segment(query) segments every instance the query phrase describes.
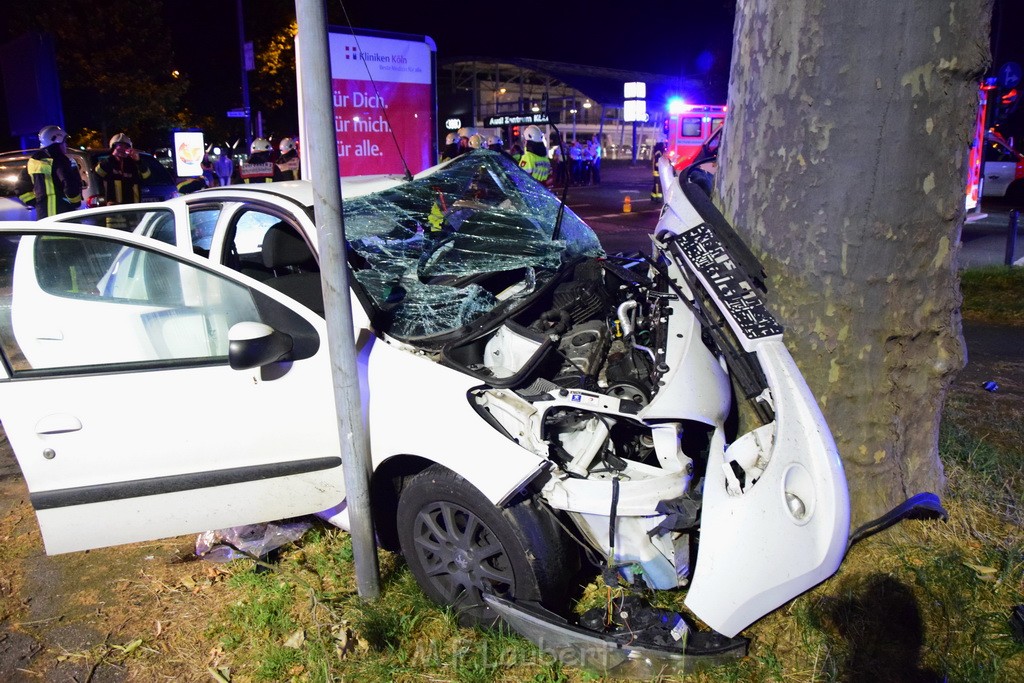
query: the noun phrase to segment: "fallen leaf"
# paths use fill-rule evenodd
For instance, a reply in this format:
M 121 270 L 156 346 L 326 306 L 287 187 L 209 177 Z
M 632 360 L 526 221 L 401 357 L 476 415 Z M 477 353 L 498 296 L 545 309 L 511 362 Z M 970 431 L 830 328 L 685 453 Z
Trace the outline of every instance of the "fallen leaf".
M 302 647 L 305 639 L 304 630 L 300 629 L 290 635 L 283 644 L 286 648 L 298 649 Z
M 993 575 L 999 571 L 995 568 L 987 566 L 977 565 L 965 562 L 964 565 L 972 569 L 980 576 Z

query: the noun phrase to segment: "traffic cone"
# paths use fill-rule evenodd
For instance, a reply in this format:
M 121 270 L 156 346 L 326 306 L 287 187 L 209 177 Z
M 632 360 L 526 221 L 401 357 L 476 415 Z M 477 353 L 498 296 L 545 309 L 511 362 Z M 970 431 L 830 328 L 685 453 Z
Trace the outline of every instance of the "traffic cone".
M 623 205 L 622 209 L 623 213 L 630 213 L 632 210 L 631 203 L 631 199 L 629 195 L 626 195 L 624 199 Z

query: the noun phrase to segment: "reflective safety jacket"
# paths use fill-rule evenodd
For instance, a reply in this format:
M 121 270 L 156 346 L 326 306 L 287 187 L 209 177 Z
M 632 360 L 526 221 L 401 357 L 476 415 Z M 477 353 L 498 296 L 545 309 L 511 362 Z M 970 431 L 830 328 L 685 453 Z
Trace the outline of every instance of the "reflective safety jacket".
M 258 152 L 251 154 L 248 160 L 240 165 L 239 172 L 241 178 L 244 183 L 274 182 L 275 166 L 271 159 L 270 151 L 267 152 Z
M 539 155 L 531 151 L 527 150 L 520 159 L 519 166 L 530 174 L 539 182 L 546 184 L 551 174 L 551 164 L 545 155 Z
M 141 202 L 141 181 L 150 177 L 151 170 L 130 157 L 116 157 L 112 154 L 95 166 L 95 171 L 101 180 L 105 205 L 111 205 Z
M 37 219 L 73 210 L 79 207 L 82 201 L 82 179 L 77 165 L 55 145 L 38 150 L 31 156 L 21 173 L 15 188 L 19 199 L 29 206 L 35 206 Z

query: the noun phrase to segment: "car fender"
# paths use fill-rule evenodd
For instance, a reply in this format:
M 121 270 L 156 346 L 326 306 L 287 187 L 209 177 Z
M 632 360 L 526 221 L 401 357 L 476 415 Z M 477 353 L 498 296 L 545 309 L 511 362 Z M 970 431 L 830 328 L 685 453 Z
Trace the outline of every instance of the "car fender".
M 494 504 L 500 504 L 520 490 L 522 486 L 547 467 L 547 459 L 529 451 L 503 435 L 479 416 L 469 399 L 469 391 L 480 384 L 479 380 L 439 364 L 423 354 L 412 353 L 386 340 L 374 339 L 368 355 L 367 367 L 369 431 L 374 469 L 395 455 L 414 455 L 444 466 L 466 479 Z

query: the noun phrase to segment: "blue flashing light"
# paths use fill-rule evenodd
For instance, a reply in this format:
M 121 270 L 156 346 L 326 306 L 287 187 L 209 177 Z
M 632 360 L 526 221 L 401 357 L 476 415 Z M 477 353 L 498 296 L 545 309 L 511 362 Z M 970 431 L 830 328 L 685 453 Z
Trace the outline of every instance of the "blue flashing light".
M 687 106 L 683 99 L 679 97 L 671 97 L 668 101 L 667 105 L 669 113 L 673 115 L 677 115 L 682 113 L 687 110 Z

